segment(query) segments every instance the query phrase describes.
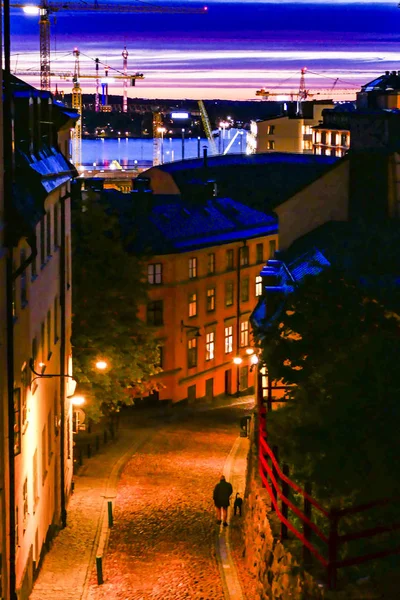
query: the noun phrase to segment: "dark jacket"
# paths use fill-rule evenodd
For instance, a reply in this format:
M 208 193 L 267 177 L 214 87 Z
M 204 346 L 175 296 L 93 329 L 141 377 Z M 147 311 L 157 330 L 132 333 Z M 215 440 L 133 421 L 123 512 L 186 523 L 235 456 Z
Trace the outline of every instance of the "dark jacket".
M 222 480 L 215 486 L 213 494 L 213 499 L 216 506 L 221 507 L 227 507 L 229 504 L 229 499 L 232 494 L 233 490 L 232 486 L 229 482 Z

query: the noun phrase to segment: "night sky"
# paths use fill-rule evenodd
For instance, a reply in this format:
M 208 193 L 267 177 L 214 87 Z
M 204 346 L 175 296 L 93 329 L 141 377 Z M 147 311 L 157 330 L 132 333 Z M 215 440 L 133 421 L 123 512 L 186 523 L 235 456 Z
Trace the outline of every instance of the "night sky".
M 315 0 L 299 0 L 288 3 L 264 1 L 253 2 L 240 0 L 225 2 L 208 0 L 209 13 L 194 15 L 170 14 L 105 14 L 57 12 L 55 24 L 52 16 L 52 71 L 73 71 L 72 49 L 77 45 L 82 53 L 82 72 L 94 73 L 94 57 L 117 69 L 122 69 L 121 53 L 125 43 L 129 52 L 129 70 L 143 72 L 146 79 L 128 92 L 131 97 L 214 98 L 255 99 L 255 91 L 262 86 L 274 92 L 298 90 L 301 67 L 308 67 L 307 85 L 312 91 L 318 88 L 331 89 L 337 77 L 335 88 L 355 89 L 385 71 L 400 68 L 400 11 L 395 0 L 388 2 L 383 0 L 354 2 Z M 21 9 L 12 9 L 12 68 L 17 71 L 38 70 L 39 27 L 37 18 L 23 15 Z M 54 77 L 51 83 L 69 93 L 72 84 Z M 204 5 L 193 1 L 181 2 L 163 0 L 162 5 Z M 85 91 L 93 91 L 93 84 L 88 80 L 81 85 Z M 110 86 L 110 93 L 121 93 L 121 85 Z M 22 76 L 36 85 L 38 80 Z

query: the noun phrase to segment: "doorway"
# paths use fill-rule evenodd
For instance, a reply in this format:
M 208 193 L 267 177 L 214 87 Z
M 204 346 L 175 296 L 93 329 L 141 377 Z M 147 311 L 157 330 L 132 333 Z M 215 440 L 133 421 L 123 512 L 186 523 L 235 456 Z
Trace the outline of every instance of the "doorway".
M 211 403 L 212 402 L 214 397 L 213 392 L 213 378 L 211 378 L 206 380 L 206 391 L 205 393 L 206 401 Z
M 230 369 L 226 370 L 225 371 L 225 394 L 230 395 L 232 395 L 232 370 Z
M 194 403 L 196 400 L 196 385 L 192 385 L 188 387 L 187 397 L 188 399 L 188 403 Z

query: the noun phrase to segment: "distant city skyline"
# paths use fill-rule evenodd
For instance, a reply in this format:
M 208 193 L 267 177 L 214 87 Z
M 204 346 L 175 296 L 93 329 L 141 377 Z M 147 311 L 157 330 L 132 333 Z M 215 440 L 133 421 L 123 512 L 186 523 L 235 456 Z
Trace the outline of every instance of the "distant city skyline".
M 51 16 L 51 70 L 55 72 L 73 72 L 73 47 L 78 46 L 81 52 L 81 68 L 84 73 L 94 73 L 94 57 L 113 68 L 122 71 L 122 51 L 126 43 L 129 54 L 129 72 L 144 72 L 145 79 L 129 90 L 129 96 L 151 98 L 256 99 L 255 91 L 263 87 L 276 94 L 298 89 L 301 67 L 307 67 L 306 86 L 317 95 L 319 87 L 332 91 L 345 88 L 355 90 L 384 71 L 397 69 L 400 62 L 400 10 L 395 2 L 385 0 L 363 1 L 294 0 L 290 2 L 235 0 L 199 2 L 192 0 L 178 3 L 172 0 L 154 3 L 165 6 L 209 5 L 208 13 L 194 15 L 176 14 L 157 14 L 79 13 L 57 12 L 55 24 Z M 16 72 L 39 71 L 39 26 L 36 17 L 26 17 L 20 9 L 12 9 L 12 69 Z M 52 89 L 57 85 L 67 93 L 71 90 L 71 82 L 53 76 Z M 81 86 L 84 92 L 94 92 L 94 81 L 83 80 Z M 109 94 L 122 94 L 122 85 L 114 84 L 110 86 Z M 38 85 L 38 78 L 19 75 L 34 85 Z

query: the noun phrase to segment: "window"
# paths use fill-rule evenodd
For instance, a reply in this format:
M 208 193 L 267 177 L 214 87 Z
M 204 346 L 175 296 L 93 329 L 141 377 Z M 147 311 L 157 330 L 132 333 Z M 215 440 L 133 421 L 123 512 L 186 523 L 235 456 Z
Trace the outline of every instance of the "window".
M 46 213 L 46 252 L 48 258 L 51 254 L 51 212 Z
M 34 511 L 39 498 L 38 489 L 38 467 L 37 450 L 36 448 L 33 456 L 32 469 L 33 494 L 33 497 Z
M 26 270 L 23 270 L 20 276 L 20 296 L 21 308 L 23 308 L 27 305 L 28 301 L 27 294 L 27 289 Z M 20 254 L 20 267 L 25 262 L 26 258 L 26 253 L 25 249 L 21 249 Z
M 275 141 L 273 140 L 268 140 L 268 150 L 274 150 L 275 148 Z
M 215 254 L 213 253 L 209 254 L 208 255 L 207 270 L 208 274 L 212 274 L 215 273 Z
M 188 340 L 188 368 L 192 368 L 197 366 L 197 337 L 196 339 L 195 337 Z
M 240 290 L 241 298 L 241 302 L 245 302 L 249 300 L 249 277 L 246 277 L 241 280 L 241 286 Z
M 188 306 L 188 316 L 191 317 L 195 317 L 197 314 L 197 293 L 191 293 L 190 295 L 189 293 Z
M 148 283 L 152 285 L 158 285 L 162 283 L 162 264 L 160 263 L 156 263 L 154 264 L 149 264 L 148 267 Z
M 244 321 L 240 323 L 240 345 L 241 347 L 245 347 L 249 345 L 249 321 Z
M 263 249 L 264 251 L 263 243 L 257 243 L 256 246 L 256 262 L 258 263 L 262 263 L 264 260 L 264 254 Z
M 336 132 L 331 132 L 331 145 L 334 146 L 336 145 L 337 137 L 337 136 Z
M 47 423 L 47 439 L 48 459 L 48 464 L 50 464 L 52 455 L 53 454 L 52 445 L 53 438 L 52 435 L 52 411 L 50 410 L 48 414 Z
M 226 251 L 226 270 L 233 270 L 234 268 L 234 253 L 233 249 L 231 249 Z
M 21 450 L 21 388 L 15 388 L 13 393 L 14 413 L 14 455 L 20 454 Z
M 65 239 L 65 251 L 66 271 L 66 285 L 67 289 L 70 289 L 70 239 L 68 235 Z
M 45 255 L 46 248 L 45 241 L 45 232 L 46 222 L 45 224 L 46 215 L 44 215 L 41 220 L 39 225 L 40 227 L 40 263 L 41 267 L 43 267 L 45 263 L 46 258 Z
M 147 308 L 147 323 L 150 325 L 163 325 L 163 300 L 158 300 L 148 303 Z
M 273 258 L 275 254 L 276 250 L 276 240 L 270 240 L 269 243 L 269 258 Z
M 28 504 L 28 481 L 26 477 L 23 486 L 23 528 L 25 533 L 28 517 L 28 513 L 29 509 Z
M 321 133 L 321 140 L 322 144 L 326 145 L 327 141 L 327 132 L 325 131 Z
M 59 312 L 58 297 L 56 297 L 54 301 L 54 344 L 56 344 L 59 338 L 58 337 L 58 318 Z
M 25 362 L 21 370 L 21 388 L 22 386 L 21 393 L 21 425 L 25 424 L 27 420 L 27 388 L 29 384 L 28 377 L 28 372 L 27 365 Z
M 54 249 L 58 248 L 59 242 L 59 205 L 57 202 L 54 206 L 54 213 L 53 217 L 54 221 L 53 228 L 53 239 Z
M 207 311 L 210 312 L 215 310 L 215 288 L 209 288 L 207 291 Z
M 241 267 L 246 266 L 249 264 L 249 250 L 248 246 L 245 246 L 241 247 L 239 252 L 240 256 L 240 265 Z
M 261 276 L 257 276 L 255 282 L 255 296 L 258 297 L 262 295 L 262 278 Z
M 347 147 L 348 145 L 347 134 L 345 133 L 346 134 L 341 134 L 341 145 Z
M 274 134 L 275 130 L 275 125 L 268 125 L 267 128 L 267 135 L 271 135 Z
M 214 359 L 215 351 L 215 334 L 214 332 L 210 332 L 206 334 L 206 361 Z
M 45 341 L 46 343 L 45 334 L 45 322 L 43 321 L 41 325 L 40 345 L 41 351 L 41 362 L 43 363 L 47 360 L 45 349 Z
M 189 277 L 190 279 L 197 278 L 197 258 L 195 257 L 189 259 Z
M 225 305 L 228 306 L 232 306 L 234 302 L 234 285 L 232 281 L 229 281 L 225 283 Z
M 44 425 L 42 432 L 42 483 L 43 485 L 47 475 L 47 436 L 46 425 Z
M 226 327 L 225 328 L 225 353 L 227 354 L 232 352 L 233 350 L 233 326 L 228 326 Z
M 46 326 L 47 330 L 47 360 L 49 360 L 52 354 L 51 349 L 51 311 L 49 310 L 47 314 L 47 322 Z

